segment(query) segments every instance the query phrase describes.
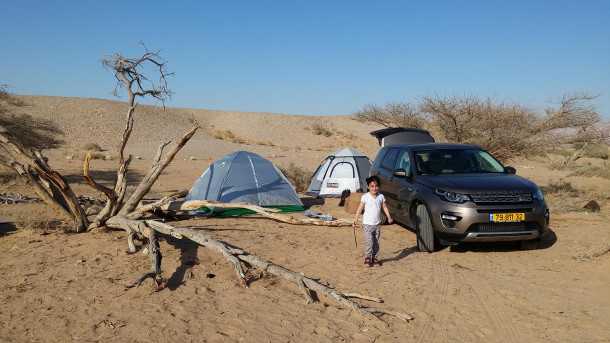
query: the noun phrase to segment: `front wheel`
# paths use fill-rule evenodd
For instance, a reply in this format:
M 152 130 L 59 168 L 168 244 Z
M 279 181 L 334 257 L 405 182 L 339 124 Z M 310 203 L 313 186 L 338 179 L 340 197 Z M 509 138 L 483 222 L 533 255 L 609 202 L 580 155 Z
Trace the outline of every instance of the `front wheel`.
M 430 217 L 429 213 L 426 206 L 422 204 L 419 204 L 416 209 L 415 222 L 416 226 L 417 244 L 418 251 L 431 253 L 434 252 L 438 244 L 435 238 L 433 226 Z

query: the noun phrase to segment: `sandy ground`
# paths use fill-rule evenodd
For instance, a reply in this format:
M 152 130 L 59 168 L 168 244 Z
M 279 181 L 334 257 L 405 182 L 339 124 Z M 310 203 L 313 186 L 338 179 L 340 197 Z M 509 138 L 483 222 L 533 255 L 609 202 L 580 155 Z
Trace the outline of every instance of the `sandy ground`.
M 408 323 L 387 317 L 388 328 L 366 321 L 322 296 L 321 302 L 307 306 L 298 288 L 282 280 L 267 276 L 253 283 L 249 289 L 239 287 L 230 265 L 219 255 L 197 245 L 168 238 L 162 242 L 164 275 L 169 279 L 168 288 L 153 293 L 150 280 L 138 288 L 128 290 L 124 287 L 150 268 L 148 258 L 141 254 L 127 255 L 124 232 L 100 232 L 81 234 L 66 234 L 52 212 L 41 204 L 0 205 L 0 217 L 16 223 L 0 225 L 0 342 L 343 342 L 610 342 L 610 253 L 603 254 L 610 246 L 609 181 L 605 179 L 574 177 L 547 168 L 548 160 L 514 161 L 519 173 L 544 185 L 563 178 L 600 200 L 603 212 L 594 214 L 582 212 L 553 213 L 551 231 L 537 250 L 521 250 L 518 244 L 462 245 L 430 254 L 416 252 L 414 233 L 398 225 L 384 226 L 381 240 L 383 267 L 367 268 L 362 263 L 362 238 L 355 249 L 351 229 L 284 225 L 264 219 L 201 219 L 177 222 L 173 224 L 199 228 L 261 257 L 325 281 L 340 290 L 361 293 L 384 298 L 382 307 L 412 314 L 416 319 Z M 314 135 L 307 127 L 321 118 L 217 112 L 198 110 L 175 110 L 213 122 L 216 128 L 228 128 L 251 141 L 272 140 L 277 146 L 232 143 L 216 139 L 206 133 L 197 136 L 155 185 L 153 192 L 188 188 L 212 159 L 238 148 L 259 152 L 279 165 L 292 162 L 312 171 L 329 149 L 345 145 L 339 133 L 331 138 Z M 79 161 L 64 158 L 94 136 L 72 122 L 77 114 L 97 110 L 104 119 L 90 125 L 97 130 L 114 125 L 108 119 L 117 104 L 100 100 L 37 97 L 30 99 L 30 112 L 43 117 L 54 114 L 66 133 L 67 147 L 49 153 L 54 166 L 68 177 L 78 194 L 96 195 L 81 183 Z M 135 184 L 150 165 L 150 156 L 163 137 L 148 138 L 140 131 L 130 148 L 133 153 L 143 155 L 143 160 L 134 160 L 130 183 Z M 350 139 L 370 156 L 376 151 L 375 141 L 366 135 L 370 128 L 347 118 L 328 117 L 328 125 L 354 134 Z M 94 177 L 110 185 L 116 161 L 93 161 Z M 163 131 L 165 116 L 156 124 L 169 138 L 188 126 L 185 120 Z M 350 217 L 331 199 L 318 209 L 345 218 Z M 19 182 L 0 185 L 0 191 L 29 192 Z M 552 209 L 560 202 L 573 201 L 579 208 L 587 198 L 549 199 Z M 265 125 L 283 125 L 287 131 L 267 130 Z M 112 149 L 112 140 L 100 143 Z

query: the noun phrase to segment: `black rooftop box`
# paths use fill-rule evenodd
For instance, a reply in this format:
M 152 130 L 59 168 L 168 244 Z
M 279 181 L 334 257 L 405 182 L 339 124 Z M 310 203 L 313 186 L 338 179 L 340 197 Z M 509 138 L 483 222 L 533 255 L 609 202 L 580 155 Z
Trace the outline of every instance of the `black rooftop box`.
M 434 139 L 427 130 L 415 128 L 404 128 L 401 127 L 397 128 L 385 128 L 371 132 L 370 134 L 376 137 L 381 147 L 389 145 L 402 144 L 416 144 L 435 143 Z

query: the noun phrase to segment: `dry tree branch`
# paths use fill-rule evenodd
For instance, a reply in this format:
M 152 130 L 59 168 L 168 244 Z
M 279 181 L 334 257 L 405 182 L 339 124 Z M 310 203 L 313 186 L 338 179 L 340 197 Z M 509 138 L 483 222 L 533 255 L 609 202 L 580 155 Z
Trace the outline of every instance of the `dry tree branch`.
M 109 227 L 126 230 L 130 232 L 137 232 L 152 241 L 156 241 L 156 236 L 151 232 L 154 231 L 180 239 L 188 239 L 200 245 L 221 253 L 234 267 L 237 276 L 243 286 L 247 286 L 243 263 L 296 284 L 303 291 L 307 302 L 314 302 L 317 298 L 313 292 L 322 294 L 335 301 L 341 306 L 352 310 L 367 319 L 384 322 L 379 316 L 390 315 L 404 321 L 409 321 L 414 319 L 411 315 L 395 311 L 364 306 L 349 298 L 359 298 L 378 302 L 382 302 L 381 299 L 355 293 L 343 293 L 304 275 L 251 254 L 241 249 L 214 238 L 204 231 L 189 228 L 177 227 L 151 220 L 141 221 L 131 220 L 121 216 L 114 216 L 106 223 Z M 129 286 L 138 285 L 147 278 L 153 278 L 157 290 L 164 285 L 160 270 L 161 251 L 155 250 L 151 257 L 151 271 L 146 273 L 133 284 Z
M 242 208 L 250 210 L 261 216 L 277 221 L 294 225 L 311 225 L 333 227 L 345 227 L 353 225 L 351 221 L 343 219 L 338 219 L 331 221 L 326 221 L 310 218 L 296 218 L 289 215 L 279 214 L 277 209 L 266 208 L 246 203 L 224 203 L 206 200 L 191 200 L 189 201 L 178 201 L 165 204 L 159 207 L 161 210 L 180 211 L 190 211 L 199 209 L 203 207 L 214 208 Z
M 54 209 L 72 219 L 74 223 L 74 231 L 81 232 L 87 228 L 88 222 L 85 213 L 72 189 L 62 175 L 50 167 L 46 159 L 40 151 L 27 151 L 19 142 L 15 140 L 7 129 L 0 125 L 0 146 L 6 154 L 2 159 L 5 163 L 19 175 L 28 179 L 36 192 L 46 203 Z
M 169 142 L 162 144 L 160 147 L 154 162 L 148 173 L 147 173 L 131 195 L 121 208 L 118 213 L 122 215 L 127 215 L 135 210 L 139 203 L 148 192 L 163 171 L 173 160 L 175 156 L 192 137 L 200 127 L 194 126 L 191 130 L 186 133 L 167 154 L 163 158 L 162 155 L 163 149 Z

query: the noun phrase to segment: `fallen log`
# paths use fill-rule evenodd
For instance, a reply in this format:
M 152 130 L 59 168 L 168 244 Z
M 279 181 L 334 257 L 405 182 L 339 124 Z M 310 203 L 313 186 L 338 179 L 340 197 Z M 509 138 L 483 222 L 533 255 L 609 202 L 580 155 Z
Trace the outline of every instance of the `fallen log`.
M 345 308 L 350 309 L 368 319 L 381 320 L 381 315 L 389 315 L 404 321 L 409 321 L 414 319 L 411 315 L 395 311 L 365 306 L 356 302 L 350 298 L 358 298 L 382 303 L 381 299 L 355 293 L 344 293 L 323 284 L 319 281 L 266 260 L 227 243 L 214 238 L 204 231 L 189 228 L 177 227 L 151 220 L 137 221 L 120 216 L 116 216 L 109 219 L 106 224 L 110 227 L 129 231 L 134 231 L 149 239 L 156 240 L 156 235 L 151 231 L 154 231 L 180 239 L 185 238 L 195 242 L 200 245 L 221 253 L 233 266 L 240 283 L 247 288 L 246 274 L 243 263 L 296 284 L 304 293 L 307 303 L 315 302 L 317 298 L 312 292 L 323 294 Z M 161 254 L 157 247 L 155 254 L 151 254 L 152 270 L 138 279 L 134 284 L 139 286 L 148 276 L 154 279 L 157 290 L 163 283 L 160 270 Z M 149 247 L 154 248 L 154 244 L 149 243 Z
M 241 208 L 250 210 L 263 217 L 288 224 L 297 225 L 310 225 L 336 227 L 344 227 L 353 225 L 351 221 L 343 219 L 338 219 L 330 221 L 326 221 L 310 218 L 297 218 L 293 216 L 279 213 L 279 210 L 271 208 L 266 208 L 246 203 L 224 203 L 207 200 L 190 200 L 188 201 L 178 201 L 162 204 L 159 209 L 167 211 L 191 211 L 199 209 L 203 207 L 212 208 Z

